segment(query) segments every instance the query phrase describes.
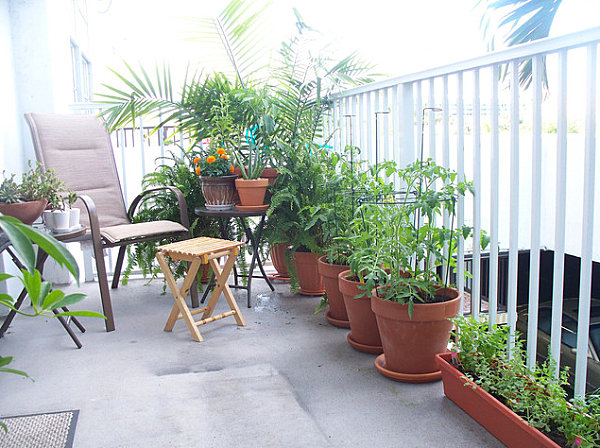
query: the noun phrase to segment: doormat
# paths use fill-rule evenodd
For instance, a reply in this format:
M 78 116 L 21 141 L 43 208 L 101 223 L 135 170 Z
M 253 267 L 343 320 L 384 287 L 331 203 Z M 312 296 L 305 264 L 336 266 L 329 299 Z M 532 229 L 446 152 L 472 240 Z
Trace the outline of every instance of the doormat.
M 79 410 L 72 410 L 57 412 L 17 416 L 5 417 L 0 418 L 3 424 L 6 425 L 7 432 L 0 428 L 0 448 L 72 448 Z

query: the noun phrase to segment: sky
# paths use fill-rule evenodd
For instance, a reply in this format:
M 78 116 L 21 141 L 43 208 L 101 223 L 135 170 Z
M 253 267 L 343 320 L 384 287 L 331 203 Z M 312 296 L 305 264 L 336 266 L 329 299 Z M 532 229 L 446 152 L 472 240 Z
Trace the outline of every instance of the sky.
M 374 64 L 375 72 L 393 76 L 407 74 L 479 56 L 488 51 L 479 26 L 482 7 L 476 7 L 478 0 L 421 0 L 417 1 L 381 0 L 272 0 L 267 16 L 268 38 L 274 48 L 293 35 L 295 19 L 292 8 L 297 8 L 307 24 L 319 31 L 339 48 L 340 55 L 356 51 Z M 104 38 L 93 39 L 96 67 L 102 82 L 106 75 L 103 66 L 119 67 L 122 59 L 134 64 L 139 61 L 148 66 L 167 60 L 175 67 L 184 67 L 189 63 L 201 62 L 212 59 L 204 55 L 197 43 L 186 41 L 195 28 L 189 22 L 192 17 L 214 17 L 227 5 L 227 0 L 169 0 L 100 0 L 99 7 L 110 5 L 107 12 L 99 15 L 93 25 L 93 33 Z M 564 0 L 555 20 L 551 35 L 558 35 L 600 25 L 600 0 Z

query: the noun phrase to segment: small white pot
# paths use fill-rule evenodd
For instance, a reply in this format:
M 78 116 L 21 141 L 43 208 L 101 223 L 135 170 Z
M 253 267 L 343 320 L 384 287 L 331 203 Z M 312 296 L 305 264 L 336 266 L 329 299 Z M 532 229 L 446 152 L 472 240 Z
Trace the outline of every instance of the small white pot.
M 69 227 L 71 228 L 78 227 L 80 223 L 80 209 L 78 208 L 72 208 L 70 209 L 69 222 Z
M 54 221 L 53 212 L 50 210 L 44 210 L 42 216 L 43 216 L 43 220 L 45 224 L 46 228 L 51 229 L 49 230 L 54 229 Z
M 52 229 L 58 231 L 63 231 L 69 229 L 70 210 L 69 209 L 65 210 L 56 210 L 52 211 L 52 215 L 53 225 Z

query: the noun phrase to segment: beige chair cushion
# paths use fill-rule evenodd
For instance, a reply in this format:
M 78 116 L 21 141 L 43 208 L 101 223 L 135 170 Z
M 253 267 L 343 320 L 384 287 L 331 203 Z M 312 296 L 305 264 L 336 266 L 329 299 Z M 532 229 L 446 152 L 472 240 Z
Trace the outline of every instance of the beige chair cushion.
M 160 220 L 162 221 L 147 222 L 131 224 L 119 225 L 105 228 L 101 228 L 101 234 L 104 239 L 110 243 L 114 243 L 130 239 L 179 232 L 186 233 L 187 229 L 182 225 L 173 221 Z
M 119 181 L 109 134 L 100 120 L 93 116 L 85 115 L 27 114 L 27 118 L 31 127 L 37 159 L 47 168 L 53 169 L 59 178 L 64 181 L 68 188 L 80 194 L 89 195 L 93 200 L 97 209 L 101 227 L 109 227 L 129 222 Z M 88 225 L 87 213 L 82 203 L 79 201 L 75 204 L 82 209 L 81 224 Z

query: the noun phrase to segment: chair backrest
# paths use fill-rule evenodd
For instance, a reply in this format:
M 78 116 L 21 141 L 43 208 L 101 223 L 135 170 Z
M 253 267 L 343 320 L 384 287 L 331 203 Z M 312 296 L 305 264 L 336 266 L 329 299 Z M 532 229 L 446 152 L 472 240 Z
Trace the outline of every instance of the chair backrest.
M 79 194 L 86 194 L 92 198 L 97 209 L 100 227 L 105 227 L 129 223 L 125 204 L 119 180 L 110 137 L 102 122 L 96 117 L 88 115 L 26 114 L 25 117 L 30 128 L 37 159 L 45 168 L 53 170 L 69 189 Z M 87 214 L 84 209 L 80 219 L 83 225 L 88 225 Z M 75 206 L 85 209 L 79 200 Z

